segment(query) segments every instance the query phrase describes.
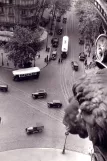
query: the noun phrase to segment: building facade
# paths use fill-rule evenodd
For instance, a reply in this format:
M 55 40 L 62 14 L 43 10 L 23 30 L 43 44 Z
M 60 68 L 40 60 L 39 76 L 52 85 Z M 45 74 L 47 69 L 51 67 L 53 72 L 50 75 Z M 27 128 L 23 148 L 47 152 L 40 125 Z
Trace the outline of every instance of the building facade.
M 3 26 L 13 26 L 17 24 L 18 25 L 22 25 L 27 26 L 32 25 L 35 19 L 37 12 L 39 12 L 40 7 L 42 3 L 42 0 L 0 0 L 0 27 Z

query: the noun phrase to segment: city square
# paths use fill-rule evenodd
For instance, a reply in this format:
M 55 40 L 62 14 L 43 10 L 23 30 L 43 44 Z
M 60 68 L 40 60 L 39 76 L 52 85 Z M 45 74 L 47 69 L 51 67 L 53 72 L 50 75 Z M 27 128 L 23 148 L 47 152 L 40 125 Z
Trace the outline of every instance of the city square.
M 40 68 L 40 75 L 38 79 L 31 79 L 20 81 L 13 81 L 13 76 L 12 72 L 20 68 L 15 67 L 13 62 L 8 60 L 8 58 L 1 45 L 0 52 L 0 84 L 8 84 L 8 92 L 0 92 L 0 115 L 1 119 L 0 130 L 1 128 L 0 137 L 0 158 L 4 161 L 31 160 L 33 161 L 34 159 L 38 161 L 43 159 L 44 161 L 49 159 L 54 160 L 62 161 L 69 160 L 73 160 L 77 161 L 81 160 L 85 161 L 86 159 L 91 161 L 91 158 L 89 154 L 89 148 L 92 148 L 92 144 L 89 138 L 82 139 L 77 135 L 68 135 L 67 137 L 64 154 L 62 154 L 66 135 L 66 128 L 63 123 L 64 113 L 65 115 L 65 110 L 69 104 L 69 98 L 73 95 L 72 88 L 73 84 L 81 77 L 84 75 L 86 76 L 90 72 L 94 72 L 97 68 L 86 68 L 84 61 L 81 61 L 81 54 L 79 58 L 79 54 L 85 51 L 84 45 L 79 44 L 80 35 L 78 27 L 79 21 L 77 17 L 77 13 L 75 5 L 76 1 L 71 2 L 71 6 L 69 11 L 61 17 L 60 22 L 55 17 L 54 24 L 53 35 L 50 35 L 48 27 L 43 27 L 43 40 L 44 44 L 41 50 L 37 54 L 37 55 L 32 63 L 32 67 L 35 66 Z M 43 132 L 30 135 L 27 135 L 25 129 L 33 126 L 35 127 L 37 122 L 41 122 L 44 127 Z M 67 36 L 69 39 L 67 55 L 66 59 L 61 59 L 62 49 L 62 41 L 64 36 Z M 40 99 L 33 99 L 31 94 L 41 89 L 45 90 L 47 94 L 46 98 Z M 61 108 L 49 108 L 48 103 L 54 101 L 60 100 L 61 104 Z M 93 54 L 95 50 L 95 46 L 91 46 L 91 54 L 89 50 L 90 57 L 87 54 L 87 64 L 90 64 L 92 61 Z M 43 60 L 47 57 L 49 58 L 54 50 L 57 52 L 57 57 L 54 59 L 47 62 Z M 59 41 L 59 44 L 57 48 L 53 47 L 51 41 L 53 37 L 57 37 Z M 59 35 L 56 31 L 57 27 L 63 29 Z M 72 61 L 77 62 L 77 70 L 71 63 Z M 63 19 L 66 14 L 67 22 L 63 24 Z M 49 48 L 49 51 L 46 49 Z

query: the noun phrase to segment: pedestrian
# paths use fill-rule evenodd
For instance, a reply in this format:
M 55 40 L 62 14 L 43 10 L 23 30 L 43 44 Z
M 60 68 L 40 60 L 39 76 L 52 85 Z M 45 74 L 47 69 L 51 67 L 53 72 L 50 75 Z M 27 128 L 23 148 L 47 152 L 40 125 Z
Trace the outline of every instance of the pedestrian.
M 60 57 L 58 60 L 58 63 L 60 63 Z
M 40 54 L 39 53 L 38 58 L 40 58 Z
M 61 64 L 63 60 L 61 57 Z
M 9 66 L 9 62 L 7 60 L 7 66 Z
M 47 56 L 47 61 L 48 59 L 48 54 Z
M 87 63 L 87 59 L 85 59 L 84 64 L 86 67 Z

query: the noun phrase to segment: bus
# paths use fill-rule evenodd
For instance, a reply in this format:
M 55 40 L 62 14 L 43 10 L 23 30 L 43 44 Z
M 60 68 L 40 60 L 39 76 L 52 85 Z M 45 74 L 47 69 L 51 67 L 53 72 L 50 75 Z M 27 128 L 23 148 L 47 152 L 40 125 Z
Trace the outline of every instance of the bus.
M 62 51 L 61 56 L 63 59 L 67 57 L 68 52 L 68 48 L 69 38 L 68 36 L 64 36 L 62 42 Z
M 13 79 L 14 81 L 18 81 L 32 78 L 35 79 L 39 78 L 40 72 L 40 71 L 39 67 L 32 67 L 28 68 L 20 69 L 13 71 L 12 70 L 13 75 Z

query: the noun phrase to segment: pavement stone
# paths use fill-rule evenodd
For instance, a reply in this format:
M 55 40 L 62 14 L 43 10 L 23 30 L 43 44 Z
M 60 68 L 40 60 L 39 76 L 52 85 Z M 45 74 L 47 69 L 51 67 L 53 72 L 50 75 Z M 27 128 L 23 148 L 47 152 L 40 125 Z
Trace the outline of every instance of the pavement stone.
M 57 149 L 41 148 L 43 149 L 39 148 L 26 148 L 24 149 L 19 149 L 13 150 L 2 152 L 0 152 L 0 159 L 3 161 L 20 161 L 18 160 L 23 161 L 91 161 L 91 156 L 89 155 L 87 155 L 80 153 L 72 151 L 70 151 L 66 150 L 64 155 L 63 153 L 62 155 L 62 151 L 61 149 Z

